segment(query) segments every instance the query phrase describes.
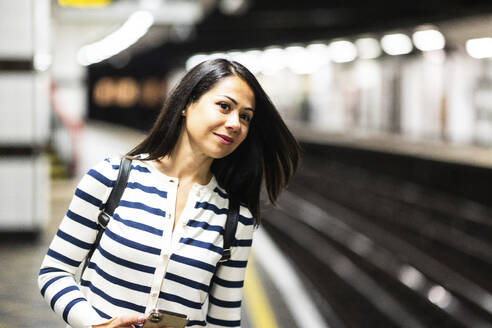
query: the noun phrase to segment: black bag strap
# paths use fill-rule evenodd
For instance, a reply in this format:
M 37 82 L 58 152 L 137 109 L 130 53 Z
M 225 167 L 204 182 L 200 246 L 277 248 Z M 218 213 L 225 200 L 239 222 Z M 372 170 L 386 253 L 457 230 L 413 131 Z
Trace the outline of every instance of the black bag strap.
M 98 217 L 98 233 L 94 242 L 85 260 L 84 266 L 81 271 L 80 277 L 81 277 L 87 266 L 94 252 L 97 247 L 108 224 L 121 198 L 128 181 L 128 178 L 131 167 L 132 160 L 122 156 L 120 164 L 118 175 L 114 185 L 103 209 L 100 213 Z
M 219 261 L 220 264 L 229 260 L 231 256 L 231 248 L 233 240 L 235 236 L 239 219 L 239 206 L 240 206 L 239 202 L 236 198 L 230 197 L 229 200 L 229 205 L 226 222 L 224 230 L 224 236 L 223 253 L 222 257 Z
M 121 198 L 128 181 L 128 178 L 131 167 L 131 160 L 125 157 L 121 157 L 120 166 L 117 179 L 109 196 L 107 200 L 104 208 L 99 215 L 98 220 L 99 225 L 105 228 L 109 222 L 110 217 L 114 214 L 114 211 L 118 204 Z

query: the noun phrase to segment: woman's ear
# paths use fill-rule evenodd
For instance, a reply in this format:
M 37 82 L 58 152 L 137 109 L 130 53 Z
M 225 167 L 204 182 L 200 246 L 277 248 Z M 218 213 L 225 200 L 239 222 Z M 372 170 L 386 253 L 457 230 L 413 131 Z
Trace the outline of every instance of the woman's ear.
M 193 108 L 193 104 L 194 105 L 192 102 L 188 104 L 181 112 L 181 116 L 185 117 L 186 115 L 187 117 L 187 113 L 190 108 Z

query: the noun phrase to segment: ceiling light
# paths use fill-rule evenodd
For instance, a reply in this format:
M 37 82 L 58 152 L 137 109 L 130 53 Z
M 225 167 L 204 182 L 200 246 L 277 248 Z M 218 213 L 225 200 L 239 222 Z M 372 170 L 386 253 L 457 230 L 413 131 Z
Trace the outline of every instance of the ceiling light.
M 373 59 L 379 57 L 381 53 L 381 48 L 379 43 L 377 39 L 369 37 L 364 37 L 366 38 L 361 38 L 357 40 L 356 40 L 355 44 L 357 48 L 359 58 L 364 59 Z
M 323 43 L 312 43 L 307 46 L 306 49 L 310 54 L 311 56 L 311 60 L 315 62 L 317 67 L 320 68 L 330 62 L 330 57 L 329 46 Z
M 286 63 L 285 53 L 283 49 L 275 47 L 265 49 L 261 55 L 260 59 L 261 63 L 261 72 L 266 75 L 271 75 L 285 68 Z
M 286 65 L 293 73 L 298 74 L 310 74 L 316 70 L 315 63 L 311 59 L 310 53 L 307 50 L 307 49 L 301 46 L 292 46 L 285 49 L 286 53 Z
M 336 41 L 332 42 L 329 46 L 330 56 L 333 61 L 337 63 L 343 63 L 353 61 L 357 56 L 357 50 L 355 46 L 352 42 L 344 40 L 339 40 L 341 41 Z
M 422 51 L 429 51 L 440 50 L 444 48 L 445 44 L 445 39 L 442 33 L 437 30 L 433 29 L 429 29 L 425 30 L 416 31 L 412 36 L 413 42 L 416 48 Z
M 241 64 L 250 70 L 253 74 L 258 74 L 261 70 L 261 61 L 260 59 L 262 55 L 262 51 L 258 50 L 248 50 L 250 51 L 242 52 L 234 56 L 234 60 Z
M 486 37 L 488 38 L 483 38 L 471 39 L 466 42 L 466 49 L 469 55 L 474 58 L 478 59 L 487 58 L 491 58 L 492 56 L 492 38 L 490 37 Z
M 141 37 L 145 35 L 152 24 L 154 20 L 152 14 L 147 11 L 137 11 L 131 15 L 123 25 L 116 31 L 97 42 L 81 47 L 77 54 L 78 62 L 82 65 L 86 66 L 103 61 L 123 51 L 138 41 Z
M 382 48 L 387 54 L 392 55 L 402 55 L 407 54 L 411 52 L 413 48 L 412 43 L 410 39 L 407 35 L 400 33 L 393 34 L 389 34 L 384 36 L 381 40 L 381 44 Z

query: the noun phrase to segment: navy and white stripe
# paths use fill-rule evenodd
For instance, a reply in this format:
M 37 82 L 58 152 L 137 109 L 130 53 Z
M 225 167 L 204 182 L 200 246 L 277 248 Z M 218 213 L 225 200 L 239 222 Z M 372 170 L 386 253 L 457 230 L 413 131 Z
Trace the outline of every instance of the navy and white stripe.
M 120 202 L 79 284 L 75 284 L 74 275 L 94 242 L 97 232 L 97 217 L 115 183 L 119 168 L 119 158 L 108 158 L 92 168 L 80 181 L 68 210 L 49 248 L 41 267 L 38 280 L 41 293 L 56 313 L 72 327 L 88 327 L 106 322 L 111 318 L 122 314 L 143 313 L 149 308 L 149 300 L 155 298 L 157 307 L 189 315 L 189 327 L 239 327 L 244 276 L 251 245 L 254 225 L 250 212 L 244 207 L 240 207 L 240 216 L 230 261 L 218 266 L 223 250 L 223 237 L 229 199 L 227 193 L 217 185 L 215 178 L 206 186 L 194 185 L 188 196 L 192 199 L 182 213 L 180 220 L 172 233 L 177 184 L 160 172 L 149 162 L 133 160 L 127 186 Z M 156 288 L 160 291 L 154 295 L 151 291 Z M 208 303 L 208 309 L 201 309 Z

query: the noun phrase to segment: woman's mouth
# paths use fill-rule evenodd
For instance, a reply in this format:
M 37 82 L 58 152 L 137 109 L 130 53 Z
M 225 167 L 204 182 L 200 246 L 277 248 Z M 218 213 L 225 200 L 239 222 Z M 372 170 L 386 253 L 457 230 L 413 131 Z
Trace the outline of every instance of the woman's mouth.
M 233 143 L 233 138 L 230 137 L 226 135 L 214 133 L 218 138 L 220 142 L 226 145 L 229 145 Z

